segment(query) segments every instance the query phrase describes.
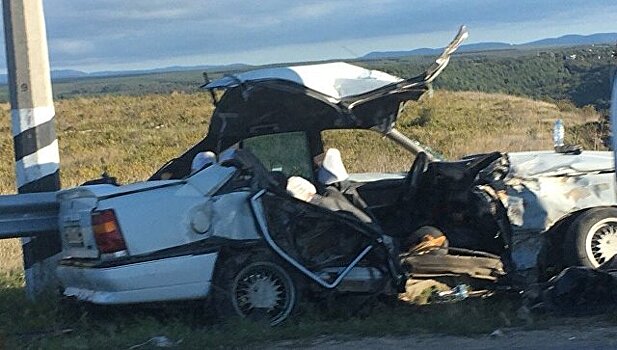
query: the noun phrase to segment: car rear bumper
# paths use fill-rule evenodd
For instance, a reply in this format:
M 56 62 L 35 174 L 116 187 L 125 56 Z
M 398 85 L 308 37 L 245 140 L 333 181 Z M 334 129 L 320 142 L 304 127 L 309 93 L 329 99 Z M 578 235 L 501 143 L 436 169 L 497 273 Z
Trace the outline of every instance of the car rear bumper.
M 64 289 L 63 295 L 98 304 L 118 304 L 195 299 L 206 297 L 210 290 L 212 276 L 218 253 L 214 252 L 206 254 L 177 256 L 110 267 L 84 267 L 62 264 L 57 267 L 57 275 Z

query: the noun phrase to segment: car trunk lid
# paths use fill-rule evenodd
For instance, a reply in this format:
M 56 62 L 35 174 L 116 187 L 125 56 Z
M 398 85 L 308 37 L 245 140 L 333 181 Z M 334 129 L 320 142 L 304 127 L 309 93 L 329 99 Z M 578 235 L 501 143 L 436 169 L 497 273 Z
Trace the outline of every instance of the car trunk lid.
M 60 204 L 58 219 L 58 224 L 63 244 L 63 254 L 65 258 L 88 258 L 97 259 L 104 255 L 108 255 L 101 251 L 96 239 L 92 216 L 95 211 L 100 200 L 150 190 L 157 188 L 176 185 L 185 182 L 176 180 L 143 182 L 122 186 L 106 185 L 99 185 L 83 186 L 58 192 L 57 199 Z M 127 250 L 113 253 L 114 256 L 128 254 Z

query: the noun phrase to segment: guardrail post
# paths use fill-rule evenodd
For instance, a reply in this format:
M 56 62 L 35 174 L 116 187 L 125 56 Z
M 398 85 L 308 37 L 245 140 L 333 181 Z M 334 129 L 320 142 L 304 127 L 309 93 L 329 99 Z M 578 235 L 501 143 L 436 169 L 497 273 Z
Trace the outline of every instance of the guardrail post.
M 55 129 L 55 113 L 53 105 L 49 60 L 42 0 L 3 0 L 3 9 L 7 65 L 8 71 L 16 173 L 18 192 L 25 193 L 55 191 L 60 188 L 59 173 L 59 157 L 58 144 Z M 33 299 L 44 290 L 54 285 L 56 257 L 62 248 L 58 233 L 22 239 L 27 295 Z

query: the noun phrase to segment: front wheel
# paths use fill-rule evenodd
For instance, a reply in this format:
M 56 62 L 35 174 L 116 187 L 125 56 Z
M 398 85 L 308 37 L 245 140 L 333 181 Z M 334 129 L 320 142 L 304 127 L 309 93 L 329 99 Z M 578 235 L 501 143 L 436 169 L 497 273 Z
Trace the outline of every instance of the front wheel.
M 239 268 L 223 264 L 218 268 L 227 270 L 221 272 L 214 300 L 216 308 L 220 316 L 225 317 L 233 316 L 267 322 L 272 326 L 279 324 L 288 318 L 298 303 L 296 286 L 290 274 L 276 262 L 265 259 L 251 259 Z
M 564 251 L 566 262 L 570 265 L 587 266 L 596 268 L 610 259 L 617 254 L 617 208 L 599 208 L 586 211 L 576 218 L 568 230 L 564 247 Z

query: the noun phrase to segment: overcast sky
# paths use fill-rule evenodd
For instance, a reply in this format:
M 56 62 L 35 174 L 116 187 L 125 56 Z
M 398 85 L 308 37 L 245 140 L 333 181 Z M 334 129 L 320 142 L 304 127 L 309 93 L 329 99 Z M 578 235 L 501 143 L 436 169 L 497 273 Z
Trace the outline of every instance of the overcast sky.
M 257 64 L 338 58 L 350 58 L 363 55 L 371 51 L 406 50 L 422 47 L 440 47 L 447 43 L 461 24 L 466 24 L 470 32 L 468 43 L 487 41 L 519 43 L 568 34 L 590 34 L 600 32 L 617 32 L 617 0 L 423 0 L 331 0 L 327 1 L 259 0 L 44 0 L 48 39 L 52 69 L 78 69 L 86 71 L 152 68 L 176 65 L 212 65 L 236 63 Z M 3 69 L 6 64 L 3 50 L 0 59 Z

